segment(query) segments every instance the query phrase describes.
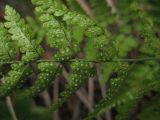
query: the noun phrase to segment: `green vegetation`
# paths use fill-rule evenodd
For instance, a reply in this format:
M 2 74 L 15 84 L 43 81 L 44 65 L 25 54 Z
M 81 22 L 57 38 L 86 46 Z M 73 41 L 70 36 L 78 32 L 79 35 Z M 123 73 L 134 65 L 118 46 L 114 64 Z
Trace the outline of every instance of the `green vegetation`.
M 116 115 L 111 116 L 117 120 L 145 120 L 160 120 L 159 102 L 160 88 L 160 40 L 159 22 L 160 14 L 159 1 L 155 0 L 152 2 L 149 0 L 119 0 L 114 4 L 109 4 L 104 0 L 90 0 L 86 3 L 91 14 L 84 9 L 83 5 L 75 0 L 70 0 L 66 2 L 58 0 L 32 0 L 35 10 L 35 16 L 23 18 L 20 15 L 13 7 L 6 5 L 5 9 L 4 22 L 0 22 L 0 72 L 1 76 L 0 91 L 0 119 L 7 120 L 11 119 L 4 100 L 8 96 L 13 99 L 15 111 L 19 120 L 51 120 L 52 113 L 61 109 L 82 86 L 86 85 L 88 81 L 93 80 L 97 81 L 101 85 L 107 85 L 106 95 L 99 99 L 95 106 L 84 115 L 81 119 L 88 120 L 104 118 L 103 113 L 116 111 Z M 68 81 L 63 87 L 59 94 L 58 100 L 46 107 L 32 107 L 31 103 L 33 98 L 40 95 L 40 93 L 48 88 L 48 93 L 51 97 L 49 90 L 56 80 L 65 76 Z M 149 101 L 145 100 L 145 97 L 149 97 Z M 54 99 L 53 95 L 51 98 Z

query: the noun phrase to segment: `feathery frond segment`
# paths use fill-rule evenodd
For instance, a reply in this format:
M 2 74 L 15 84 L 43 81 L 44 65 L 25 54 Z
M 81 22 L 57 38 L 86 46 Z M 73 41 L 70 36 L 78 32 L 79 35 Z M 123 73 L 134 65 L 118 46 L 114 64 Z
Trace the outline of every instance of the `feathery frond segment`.
M 23 54 L 22 56 L 22 60 L 25 61 L 29 61 L 34 60 L 40 57 L 42 53 L 42 48 L 37 43 L 34 39 L 33 36 L 32 32 L 27 25 L 26 25 L 24 20 L 20 18 L 20 16 L 12 7 L 8 6 L 6 6 L 5 13 L 5 17 L 6 21 L 5 23 L 5 27 L 8 28 L 8 32 L 12 35 L 12 40 L 15 40 L 17 44 L 17 45 L 20 49 L 21 53 Z
M 63 105 L 75 92 L 76 91 L 89 79 L 89 77 L 93 76 L 93 72 L 90 72 L 94 70 L 93 69 L 89 64 L 89 63 L 86 62 L 82 60 L 83 61 L 77 61 L 72 63 L 71 68 L 72 66 L 72 74 L 71 74 L 69 83 L 65 86 L 64 90 L 60 93 L 60 97 L 58 101 L 49 108 L 54 111 L 55 111 Z
M 30 74 L 31 70 L 29 69 L 29 65 L 26 65 L 22 62 L 18 63 L 16 63 L 11 65 L 11 69 L 12 67 L 11 71 L 9 71 L 7 76 L 2 79 L 4 79 L 4 83 L 0 85 L 0 97 L 4 97 L 8 95 L 13 92 L 17 85 L 23 81 L 25 78 L 26 80 L 26 76 L 28 76 Z
M 50 86 L 52 82 L 57 78 L 55 77 L 61 73 L 61 68 L 60 66 L 56 66 L 54 63 L 50 62 L 42 62 L 38 64 L 38 68 L 40 71 L 38 75 L 38 77 L 33 85 L 34 86 L 30 86 L 32 87 L 26 89 L 22 94 L 25 96 L 29 97 L 33 97 L 45 89 L 49 86 Z

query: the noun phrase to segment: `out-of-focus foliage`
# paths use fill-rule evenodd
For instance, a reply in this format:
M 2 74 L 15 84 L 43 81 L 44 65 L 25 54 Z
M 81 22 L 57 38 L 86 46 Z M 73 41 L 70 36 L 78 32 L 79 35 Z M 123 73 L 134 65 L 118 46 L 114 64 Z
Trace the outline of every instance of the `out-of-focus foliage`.
M 139 119 L 142 120 L 158 120 L 160 117 L 160 103 L 159 99 L 160 99 L 159 95 L 155 96 L 151 99 L 152 100 L 145 102 L 147 103 L 144 103 L 143 107 L 139 115 L 138 116 Z
M 33 120 L 37 119 L 42 120 L 50 120 L 51 118 L 51 114 L 48 112 L 47 112 L 45 108 L 41 107 L 34 107 L 33 108 L 31 99 L 22 98 L 21 96 L 14 96 L 14 99 L 13 100 L 15 101 L 14 108 L 16 112 L 17 110 L 17 117 L 22 120 Z M 3 99 L 3 101 L 0 101 L 1 111 L 0 110 L 0 115 L 2 120 L 10 120 L 12 119 L 8 110 L 8 108 L 6 103 Z

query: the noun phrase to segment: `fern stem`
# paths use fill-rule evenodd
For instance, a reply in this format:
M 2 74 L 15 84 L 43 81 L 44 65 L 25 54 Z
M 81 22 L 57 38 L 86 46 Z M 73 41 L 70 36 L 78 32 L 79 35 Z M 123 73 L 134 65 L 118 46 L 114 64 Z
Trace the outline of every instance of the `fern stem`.
M 6 101 L 8 108 L 13 120 L 18 120 L 18 119 L 15 112 L 12 102 L 11 98 L 12 97 L 8 96 L 6 97 Z M 4 83 L 4 79 L 3 78 L 1 79 L 2 83 Z
M 111 62 L 136 62 L 151 61 L 160 61 L 160 58 L 156 57 L 147 57 L 149 58 L 145 57 L 147 58 L 138 58 L 134 59 L 130 58 L 126 59 L 124 58 L 120 58 L 109 60 L 102 61 L 98 60 L 91 60 L 77 59 L 71 59 L 66 61 L 52 60 L 46 60 L 48 59 L 34 61 L 30 61 L 29 63 L 36 62 L 36 63 L 43 62 L 63 62 L 61 63 L 73 62 L 82 60 L 86 62 L 100 63 Z M 0 64 L 9 64 L 21 62 L 22 61 L 4 61 L 0 62 Z
M 6 99 L 7 105 L 13 120 L 18 120 L 18 118 L 17 117 L 14 109 L 12 103 L 10 96 L 6 97 Z
M 95 17 L 91 9 L 91 8 L 85 0 L 77 0 L 78 4 L 79 3 L 82 8 L 86 13 L 88 15 L 89 15 L 94 21 Z
M 108 4 L 112 9 L 113 14 L 114 13 L 118 10 L 116 10 L 115 1 L 113 0 L 106 0 L 106 4 L 107 2 Z

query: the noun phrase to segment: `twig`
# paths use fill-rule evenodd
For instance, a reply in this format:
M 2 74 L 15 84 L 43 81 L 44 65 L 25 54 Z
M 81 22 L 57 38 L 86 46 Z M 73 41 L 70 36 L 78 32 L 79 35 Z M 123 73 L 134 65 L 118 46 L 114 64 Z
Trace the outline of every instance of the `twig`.
M 82 8 L 86 13 L 86 14 L 92 18 L 93 19 L 95 19 L 95 17 L 90 7 L 86 1 L 84 0 L 77 0 L 77 1 Z
M 58 101 L 58 97 L 59 89 L 59 83 L 57 78 L 54 83 L 53 94 L 54 98 L 54 102 Z M 56 112 L 55 110 L 53 117 L 54 119 L 52 120 L 59 120 L 59 114 L 58 109 Z
M 92 109 L 93 108 L 94 102 L 94 79 L 92 78 L 90 78 L 88 82 L 88 100 L 91 105 Z
M 46 106 L 50 106 L 51 104 L 51 99 L 50 98 L 47 90 L 46 90 L 40 94 L 42 95 L 42 96 L 44 100 Z
M 80 101 L 78 100 L 76 105 L 72 116 L 72 120 L 77 120 L 80 110 L 79 107 L 80 109 Z
M 76 92 L 76 94 L 82 102 L 88 109 L 90 112 L 92 109 L 92 108 L 89 102 L 88 101 L 87 97 L 84 95 L 86 93 L 83 93 L 83 89 L 79 90 Z M 68 82 L 68 80 L 69 76 L 66 70 L 63 70 L 63 75 Z
M 94 110 L 93 109 L 91 105 L 86 97 L 87 96 L 83 96 L 85 95 L 81 92 L 83 91 L 78 90 L 76 93 L 76 94 L 78 97 L 88 109 L 90 111 Z
M 13 120 L 18 120 L 18 118 L 17 117 L 13 106 L 12 101 L 10 96 L 7 96 L 6 99 L 6 101 L 8 108 Z M 4 78 L 1 79 L 2 83 L 4 83 Z
M 116 8 L 114 0 L 106 0 L 106 1 L 111 8 L 112 8 L 112 12 L 115 13 L 116 12 Z
M 14 109 L 13 106 L 10 96 L 7 96 L 6 99 L 7 105 L 8 107 L 13 120 L 18 120 L 18 118 L 17 117 Z
M 106 85 L 102 85 L 100 84 L 102 95 L 103 99 L 106 95 L 106 88 L 107 90 Z M 112 112 L 108 111 L 105 113 L 105 116 L 106 120 L 112 120 L 111 113 Z

